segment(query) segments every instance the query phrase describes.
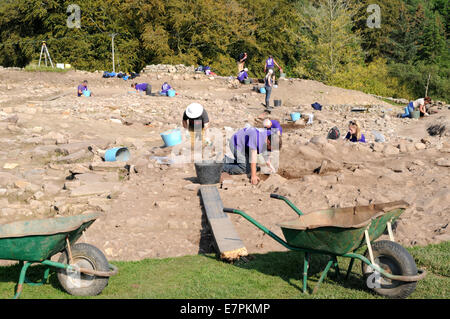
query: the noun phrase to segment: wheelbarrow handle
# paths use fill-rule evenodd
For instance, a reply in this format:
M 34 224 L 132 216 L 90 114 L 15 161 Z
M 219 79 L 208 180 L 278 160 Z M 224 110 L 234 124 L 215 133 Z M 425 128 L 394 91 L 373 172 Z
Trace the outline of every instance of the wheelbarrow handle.
M 302 216 L 303 214 L 303 212 L 296 207 L 292 202 L 285 197 L 271 192 L 270 197 L 273 198 L 285 201 L 299 216 Z

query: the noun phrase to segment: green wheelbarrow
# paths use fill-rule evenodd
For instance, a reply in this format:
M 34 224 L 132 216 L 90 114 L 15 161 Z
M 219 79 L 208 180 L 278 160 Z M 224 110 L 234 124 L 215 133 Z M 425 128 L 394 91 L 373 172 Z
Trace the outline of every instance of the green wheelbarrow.
M 82 243 L 74 244 L 88 227 L 99 217 L 99 213 L 90 213 L 81 215 L 46 219 L 40 219 L 25 221 L 21 221 L 0 225 L 0 259 L 19 261 L 21 268 L 19 279 L 14 297 L 16 299 L 20 297 L 24 283 L 32 285 L 40 285 L 45 284 L 49 276 L 50 267 L 56 268 L 58 280 L 63 288 L 70 294 L 78 296 L 90 296 L 99 294 L 107 285 L 110 277 L 116 274 L 119 270 L 113 265 L 109 264 L 103 253 L 93 245 Z M 28 281 L 25 274 L 30 266 L 36 263 L 47 266 L 44 272 L 44 278 L 38 283 Z M 62 252 L 57 262 L 51 260 L 52 255 Z
M 426 276 L 426 272 L 417 268 L 414 260 L 407 250 L 394 241 L 391 225 L 404 211 L 409 205 L 403 201 L 392 202 L 374 205 L 343 208 L 332 208 L 304 214 L 290 201 L 286 197 L 271 193 L 270 197 L 284 201 L 299 215 L 298 219 L 279 224 L 286 240 L 284 240 L 242 211 L 230 208 L 224 208 L 223 212 L 239 214 L 282 245 L 291 250 L 304 252 L 303 283 L 303 292 L 307 293 L 307 280 L 310 254 L 328 255 L 330 259 L 312 293 L 317 291 L 332 266 L 335 270 L 336 275 L 339 276 L 337 257 L 351 258 L 346 277 L 350 275 L 355 259 L 362 261 L 362 273 L 368 287 L 380 295 L 392 298 L 406 298 L 415 290 L 417 282 Z M 390 240 L 374 241 L 388 230 Z M 367 246 L 366 253 L 362 255 L 354 252 L 363 246 Z

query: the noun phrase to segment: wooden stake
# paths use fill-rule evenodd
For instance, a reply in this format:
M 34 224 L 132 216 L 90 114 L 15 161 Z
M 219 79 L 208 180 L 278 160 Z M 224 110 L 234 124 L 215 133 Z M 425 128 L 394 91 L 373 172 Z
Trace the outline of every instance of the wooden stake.
M 394 242 L 395 242 L 394 235 L 393 237 L 392 227 L 390 222 L 387 222 L 387 227 L 389 235 L 390 240 Z

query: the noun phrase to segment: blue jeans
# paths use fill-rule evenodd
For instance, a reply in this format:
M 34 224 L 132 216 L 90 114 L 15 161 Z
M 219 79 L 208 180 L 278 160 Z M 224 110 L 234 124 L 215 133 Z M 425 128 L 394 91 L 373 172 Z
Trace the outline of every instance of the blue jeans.
M 271 90 L 272 92 L 272 87 L 268 86 L 265 86 L 266 93 L 265 102 L 265 106 L 268 107 L 269 107 L 270 100 Z
M 405 113 L 401 115 L 402 118 L 409 117 L 411 117 L 411 112 L 415 111 L 414 110 L 414 107 L 412 102 L 410 102 L 405 108 Z

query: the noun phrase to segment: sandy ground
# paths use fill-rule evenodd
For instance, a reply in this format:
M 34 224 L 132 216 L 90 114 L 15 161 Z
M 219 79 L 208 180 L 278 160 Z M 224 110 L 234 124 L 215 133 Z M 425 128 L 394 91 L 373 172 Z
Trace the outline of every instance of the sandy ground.
M 33 218 L 73 215 L 89 211 L 99 211 L 103 214 L 86 232 L 82 239 L 98 247 L 112 260 L 137 260 L 147 258 L 159 258 L 212 252 L 212 238 L 200 201 L 194 163 L 170 165 L 159 164 L 152 156 L 171 156 L 173 148 L 165 148 L 159 133 L 181 126 L 182 114 L 189 103 L 200 102 L 208 112 L 212 127 L 225 132 L 225 127 L 237 130 L 247 124 L 257 126 L 263 115 L 264 95 L 254 92 L 253 85 L 233 86 L 227 78 L 188 74 L 141 74 L 136 81 L 151 83 L 154 92 L 167 80 L 179 94 L 172 98 L 131 93 L 130 82 L 115 78 L 103 79 L 100 73 L 75 72 L 61 73 L 35 73 L 3 69 L 0 73 L 0 223 Z M 287 196 L 305 213 L 330 207 L 345 207 L 398 200 L 406 200 L 410 205 L 396 225 L 394 234 L 397 241 L 406 246 L 436 243 L 450 239 L 448 223 L 450 218 L 450 144 L 448 132 L 442 136 L 430 136 L 426 129 L 433 123 L 448 123 L 450 111 L 447 106 L 440 107 L 437 114 L 417 120 L 395 118 L 402 109 L 360 92 L 331 87 L 315 81 L 280 79 L 271 99 L 282 99 L 282 106 L 274 108 L 269 118 L 278 119 L 284 127 L 278 174 L 263 177 L 259 185 L 251 186 L 246 176 L 234 176 L 226 188 L 218 187 L 224 206 L 243 210 L 277 234 L 283 236 L 277 223 L 293 219 L 297 215 L 284 203 L 268 197 L 273 192 Z M 231 220 L 250 254 L 286 250 L 241 217 L 232 215 Z M 350 119 L 361 120 L 367 144 L 326 140 L 328 130 L 336 125 L 344 136 Z M 125 146 L 132 152 L 130 161 L 111 167 L 102 167 L 101 150 L 117 146 Z M 313 125 L 296 124 L 289 121 L 289 112 L 300 111 L 303 115 L 314 114 Z M 94 95 L 90 98 L 76 97 L 76 87 L 85 78 Z M 383 134 L 387 142 L 375 143 L 373 130 Z M 329 167 L 320 175 L 314 172 L 326 159 Z M 313 110 L 310 105 L 315 102 L 323 104 L 322 112 Z M 352 112 L 353 107 L 366 107 L 368 112 Z

